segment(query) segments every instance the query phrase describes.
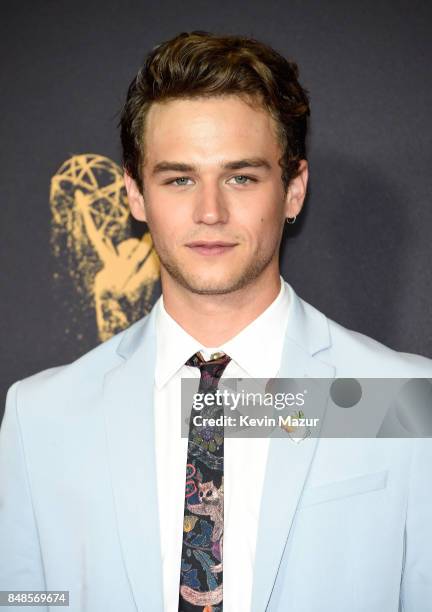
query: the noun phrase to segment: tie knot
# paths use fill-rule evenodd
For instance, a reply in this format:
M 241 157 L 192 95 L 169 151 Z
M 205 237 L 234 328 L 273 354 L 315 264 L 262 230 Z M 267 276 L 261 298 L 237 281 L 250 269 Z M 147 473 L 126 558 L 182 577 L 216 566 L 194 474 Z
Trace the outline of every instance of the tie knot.
M 197 352 L 186 361 L 185 365 L 190 366 L 197 367 L 200 369 L 201 379 L 205 378 L 209 384 L 209 386 L 213 386 L 218 381 L 226 367 L 231 360 L 231 358 L 226 354 L 222 352 L 216 353 L 213 354 L 211 360 L 205 361 L 201 353 Z

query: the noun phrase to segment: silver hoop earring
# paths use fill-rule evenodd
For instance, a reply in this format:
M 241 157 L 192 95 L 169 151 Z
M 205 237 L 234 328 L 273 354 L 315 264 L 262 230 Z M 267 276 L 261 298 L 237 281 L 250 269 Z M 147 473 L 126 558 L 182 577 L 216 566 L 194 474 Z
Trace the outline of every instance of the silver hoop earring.
M 295 216 L 291 218 L 287 217 L 286 219 L 286 222 L 289 224 L 294 224 L 296 220 L 296 216 Z

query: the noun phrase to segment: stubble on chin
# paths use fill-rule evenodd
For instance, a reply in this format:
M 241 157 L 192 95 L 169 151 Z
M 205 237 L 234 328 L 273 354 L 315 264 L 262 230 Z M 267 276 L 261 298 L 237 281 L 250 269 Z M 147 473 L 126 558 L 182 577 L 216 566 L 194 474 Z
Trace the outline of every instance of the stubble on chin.
M 158 253 L 162 268 L 164 268 L 171 278 L 188 291 L 198 295 L 222 295 L 231 293 L 240 290 L 258 278 L 271 262 L 273 256 L 265 257 L 258 257 L 253 261 L 246 265 L 240 270 L 227 272 L 226 277 L 217 279 L 208 278 L 204 278 L 204 274 L 200 275 L 192 271 L 185 273 L 181 266 L 163 253 Z

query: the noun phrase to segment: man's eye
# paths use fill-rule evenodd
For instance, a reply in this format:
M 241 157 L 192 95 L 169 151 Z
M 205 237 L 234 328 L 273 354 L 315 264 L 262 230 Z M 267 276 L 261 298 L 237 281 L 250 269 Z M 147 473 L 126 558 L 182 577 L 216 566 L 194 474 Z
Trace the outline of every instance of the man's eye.
M 174 184 L 178 186 L 183 186 L 187 185 L 187 181 L 190 179 L 187 177 L 178 177 L 176 178 L 171 180 L 166 184 Z
M 232 178 L 236 179 L 237 184 L 248 184 L 248 182 L 256 182 L 256 179 L 253 178 L 245 175 L 238 175 Z M 240 179 L 240 181 L 237 181 L 237 179 Z

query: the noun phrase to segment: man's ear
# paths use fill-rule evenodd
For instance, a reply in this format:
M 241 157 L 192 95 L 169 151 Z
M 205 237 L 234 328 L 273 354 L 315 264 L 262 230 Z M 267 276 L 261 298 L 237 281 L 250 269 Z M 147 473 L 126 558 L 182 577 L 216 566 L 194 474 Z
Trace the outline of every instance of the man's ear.
M 298 174 L 290 181 L 285 198 L 285 216 L 290 218 L 298 216 L 303 206 L 306 194 L 308 178 L 308 163 L 305 159 L 299 161 Z
M 132 216 L 139 221 L 147 221 L 146 216 L 143 194 L 140 191 L 136 182 L 125 170 L 124 172 L 124 181 L 127 194 L 128 200 L 129 205 Z

